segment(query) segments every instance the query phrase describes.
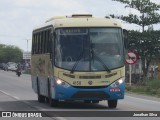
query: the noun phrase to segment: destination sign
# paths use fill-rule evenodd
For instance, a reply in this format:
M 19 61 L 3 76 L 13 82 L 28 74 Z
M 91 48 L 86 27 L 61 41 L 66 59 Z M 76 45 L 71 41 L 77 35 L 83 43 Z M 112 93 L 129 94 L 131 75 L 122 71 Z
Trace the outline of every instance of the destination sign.
M 83 28 L 62 28 L 64 29 L 60 29 L 60 33 L 61 35 L 68 34 L 87 34 L 87 29 Z

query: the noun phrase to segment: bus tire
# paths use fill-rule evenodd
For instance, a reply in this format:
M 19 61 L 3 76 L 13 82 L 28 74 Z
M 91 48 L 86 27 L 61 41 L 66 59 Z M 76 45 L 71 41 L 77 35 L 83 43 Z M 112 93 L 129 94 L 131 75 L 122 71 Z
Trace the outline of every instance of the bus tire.
M 99 101 L 97 100 L 93 100 L 92 103 L 95 104 L 99 103 Z
M 118 100 L 108 100 L 108 107 L 111 108 L 116 108 L 117 106 L 117 104 Z
M 49 103 L 49 98 L 47 96 L 45 102 L 48 103 Z
M 43 103 L 45 102 L 45 97 L 41 95 L 40 94 L 40 89 L 38 77 L 37 78 L 37 90 L 38 98 L 38 102 Z
M 91 100 L 84 100 L 84 103 L 91 103 Z
M 45 97 L 41 95 L 38 95 L 38 102 L 43 103 L 45 102 Z
M 58 106 L 58 102 L 60 101 L 57 100 L 49 99 L 49 103 L 51 107 L 57 107 Z

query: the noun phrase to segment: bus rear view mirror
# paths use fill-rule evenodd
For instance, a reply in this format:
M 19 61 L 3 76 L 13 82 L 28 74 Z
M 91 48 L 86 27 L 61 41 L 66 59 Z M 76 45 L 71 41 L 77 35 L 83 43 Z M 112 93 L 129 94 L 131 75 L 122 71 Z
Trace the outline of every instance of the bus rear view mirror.
M 128 45 L 128 31 L 125 29 L 123 29 L 123 32 L 124 44 L 125 49 L 127 49 Z

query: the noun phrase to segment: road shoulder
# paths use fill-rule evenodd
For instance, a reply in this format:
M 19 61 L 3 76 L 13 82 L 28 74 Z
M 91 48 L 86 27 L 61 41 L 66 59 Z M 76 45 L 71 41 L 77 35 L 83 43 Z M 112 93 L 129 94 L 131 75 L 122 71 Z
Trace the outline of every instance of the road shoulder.
M 127 93 L 129 92 L 125 93 L 125 95 L 138 98 L 149 100 L 160 102 L 160 98 L 155 97 L 151 96 L 148 96 L 143 94 L 133 93 Z

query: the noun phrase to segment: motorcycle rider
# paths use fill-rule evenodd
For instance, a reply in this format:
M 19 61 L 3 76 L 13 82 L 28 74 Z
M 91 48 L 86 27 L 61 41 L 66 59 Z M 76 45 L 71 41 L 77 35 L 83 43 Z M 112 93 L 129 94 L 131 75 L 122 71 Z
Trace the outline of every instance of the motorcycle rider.
M 20 63 L 18 63 L 16 73 L 19 77 L 21 74 L 22 68 Z

